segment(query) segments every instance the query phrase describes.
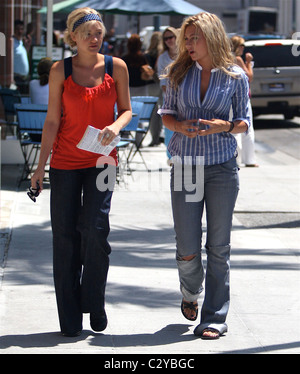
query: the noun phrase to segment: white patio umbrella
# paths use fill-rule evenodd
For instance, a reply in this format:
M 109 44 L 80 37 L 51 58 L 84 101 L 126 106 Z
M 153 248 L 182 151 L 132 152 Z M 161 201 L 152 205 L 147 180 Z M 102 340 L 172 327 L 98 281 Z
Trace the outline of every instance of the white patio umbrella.
M 191 15 L 199 13 L 204 11 L 204 10 L 186 1 L 182 0 L 114 0 L 87 0 L 79 3 L 75 6 L 76 8 L 83 7 L 89 7 L 105 13 L 122 14 L 126 14 L 145 15 L 149 14 L 174 15 Z
M 204 11 L 204 10 L 184 0 L 103 0 L 67 0 L 54 4 L 53 5 L 53 0 L 47 0 L 47 6 L 40 9 L 39 13 L 47 13 L 47 56 L 52 58 L 52 44 L 53 22 L 53 12 L 64 12 L 68 13 L 76 8 L 85 7 L 90 7 L 99 11 L 102 13 L 119 14 L 131 14 L 140 16 L 149 14 L 166 15 L 192 15 Z

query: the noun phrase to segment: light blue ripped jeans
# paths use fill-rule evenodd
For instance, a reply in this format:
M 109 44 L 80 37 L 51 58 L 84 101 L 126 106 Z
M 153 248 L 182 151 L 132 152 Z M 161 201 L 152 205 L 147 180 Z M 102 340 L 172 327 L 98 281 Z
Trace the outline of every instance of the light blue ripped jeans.
M 182 171 L 182 188 L 180 192 L 173 181 L 176 180 L 176 167 L 171 169 L 171 191 L 173 215 L 177 249 L 176 256 L 179 274 L 180 286 L 183 297 L 186 301 L 197 301 L 200 293 L 203 289 L 202 285 L 205 277 L 205 296 L 201 311 L 201 320 L 195 331 L 198 336 L 204 328 L 210 327 L 217 329 L 221 334 L 227 331 L 227 326 L 225 322 L 229 307 L 230 294 L 229 289 L 230 253 L 230 238 L 233 212 L 239 188 L 238 169 L 235 157 L 224 163 L 210 166 L 193 166 L 192 173 L 192 186 L 188 184 L 188 178 L 184 179 L 184 165 Z M 207 259 L 206 276 L 203 265 L 201 253 L 202 243 L 202 218 L 205 203 L 207 226 L 206 245 Z M 203 190 L 203 198 L 187 203 L 187 195 L 194 195 L 196 189 Z M 196 255 L 191 261 L 181 260 L 184 256 Z M 196 167 L 202 167 L 202 172 L 196 176 Z M 191 190 L 194 185 L 195 191 Z

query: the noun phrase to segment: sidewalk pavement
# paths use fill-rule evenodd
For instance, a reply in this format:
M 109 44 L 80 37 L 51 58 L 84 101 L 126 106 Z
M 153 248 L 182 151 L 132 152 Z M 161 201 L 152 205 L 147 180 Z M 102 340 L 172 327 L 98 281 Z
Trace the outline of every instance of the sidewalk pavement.
M 279 151 L 274 150 L 257 143 L 258 168 L 240 168 L 241 189 L 235 211 L 232 235 L 231 280 L 231 304 L 227 320 L 229 333 L 215 341 L 202 340 L 192 335 L 196 324 L 184 319 L 180 310 L 181 297 L 174 254 L 174 234 L 170 204 L 169 181 L 169 170 L 163 145 L 153 148 L 145 147 L 143 153 L 151 173 L 138 164 L 132 176 L 126 176 L 114 193 L 110 217 L 111 227 L 110 241 L 112 248 L 107 288 L 106 307 L 109 321 L 107 329 L 102 333 L 94 333 L 89 327 L 89 315 L 84 315 L 83 334 L 75 339 L 60 336 L 52 276 L 52 256 L 49 208 L 49 185 L 42 193 L 35 204 L 26 196 L 26 182 L 17 190 L 16 183 L 20 174 L 19 167 L 2 165 L 0 267 L 0 353 L 7 354 L 25 353 L 114 354 L 172 354 L 243 353 L 247 354 L 300 353 L 300 316 L 299 227 L 300 197 L 299 161 Z

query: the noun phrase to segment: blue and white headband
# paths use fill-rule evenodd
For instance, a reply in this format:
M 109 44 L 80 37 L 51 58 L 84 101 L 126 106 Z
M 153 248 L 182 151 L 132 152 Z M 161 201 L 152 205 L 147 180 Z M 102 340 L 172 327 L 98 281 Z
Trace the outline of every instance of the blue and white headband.
M 103 23 L 101 19 L 97 14 L 91 13 L 84 16 L 75 22 L 73 26 L 72 32 L 74 32 L 77 27 L 86 22 L 94 20 L 98 21 L 102 23 Z

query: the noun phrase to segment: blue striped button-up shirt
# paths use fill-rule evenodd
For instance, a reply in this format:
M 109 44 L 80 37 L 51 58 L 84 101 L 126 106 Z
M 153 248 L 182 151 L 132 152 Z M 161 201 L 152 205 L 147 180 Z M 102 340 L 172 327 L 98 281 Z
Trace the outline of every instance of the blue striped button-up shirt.
M 230 111 L 232 107 L 232 120 L 243 120 L 250 127 L 249 94 L 249 87 L 247 77 L 242 69 L 237 66 L 232 66 L 232 71 L 240 74 L 240 78 L 235 78 L 218 69 L 212 69 L 209 85 L 204 98 L 201 102 L 200 96 L 201 74 L 202 67 L 196 61 L 186 74 L 184 79 L 177 89 L 172 88 L 168 83 L 163 105 L 159 112 L 162 116 L 167 114 L 174 115 L 178 121 L 189 119 L 195 119 L 199 118 L 206 119 L 215 119 L 229 120 Z M 231 134 L 225 132 L 189 138 L 181 133 L 174 132 L 169 144 L 168 149 L 172 157 L 179 156 L 184 163 L 188 159 L 194 164 L 199 162 L 199 157 L 205 165 L 219 164 L 227 161 L 234 156 L 237 144 L 235 137 Z

